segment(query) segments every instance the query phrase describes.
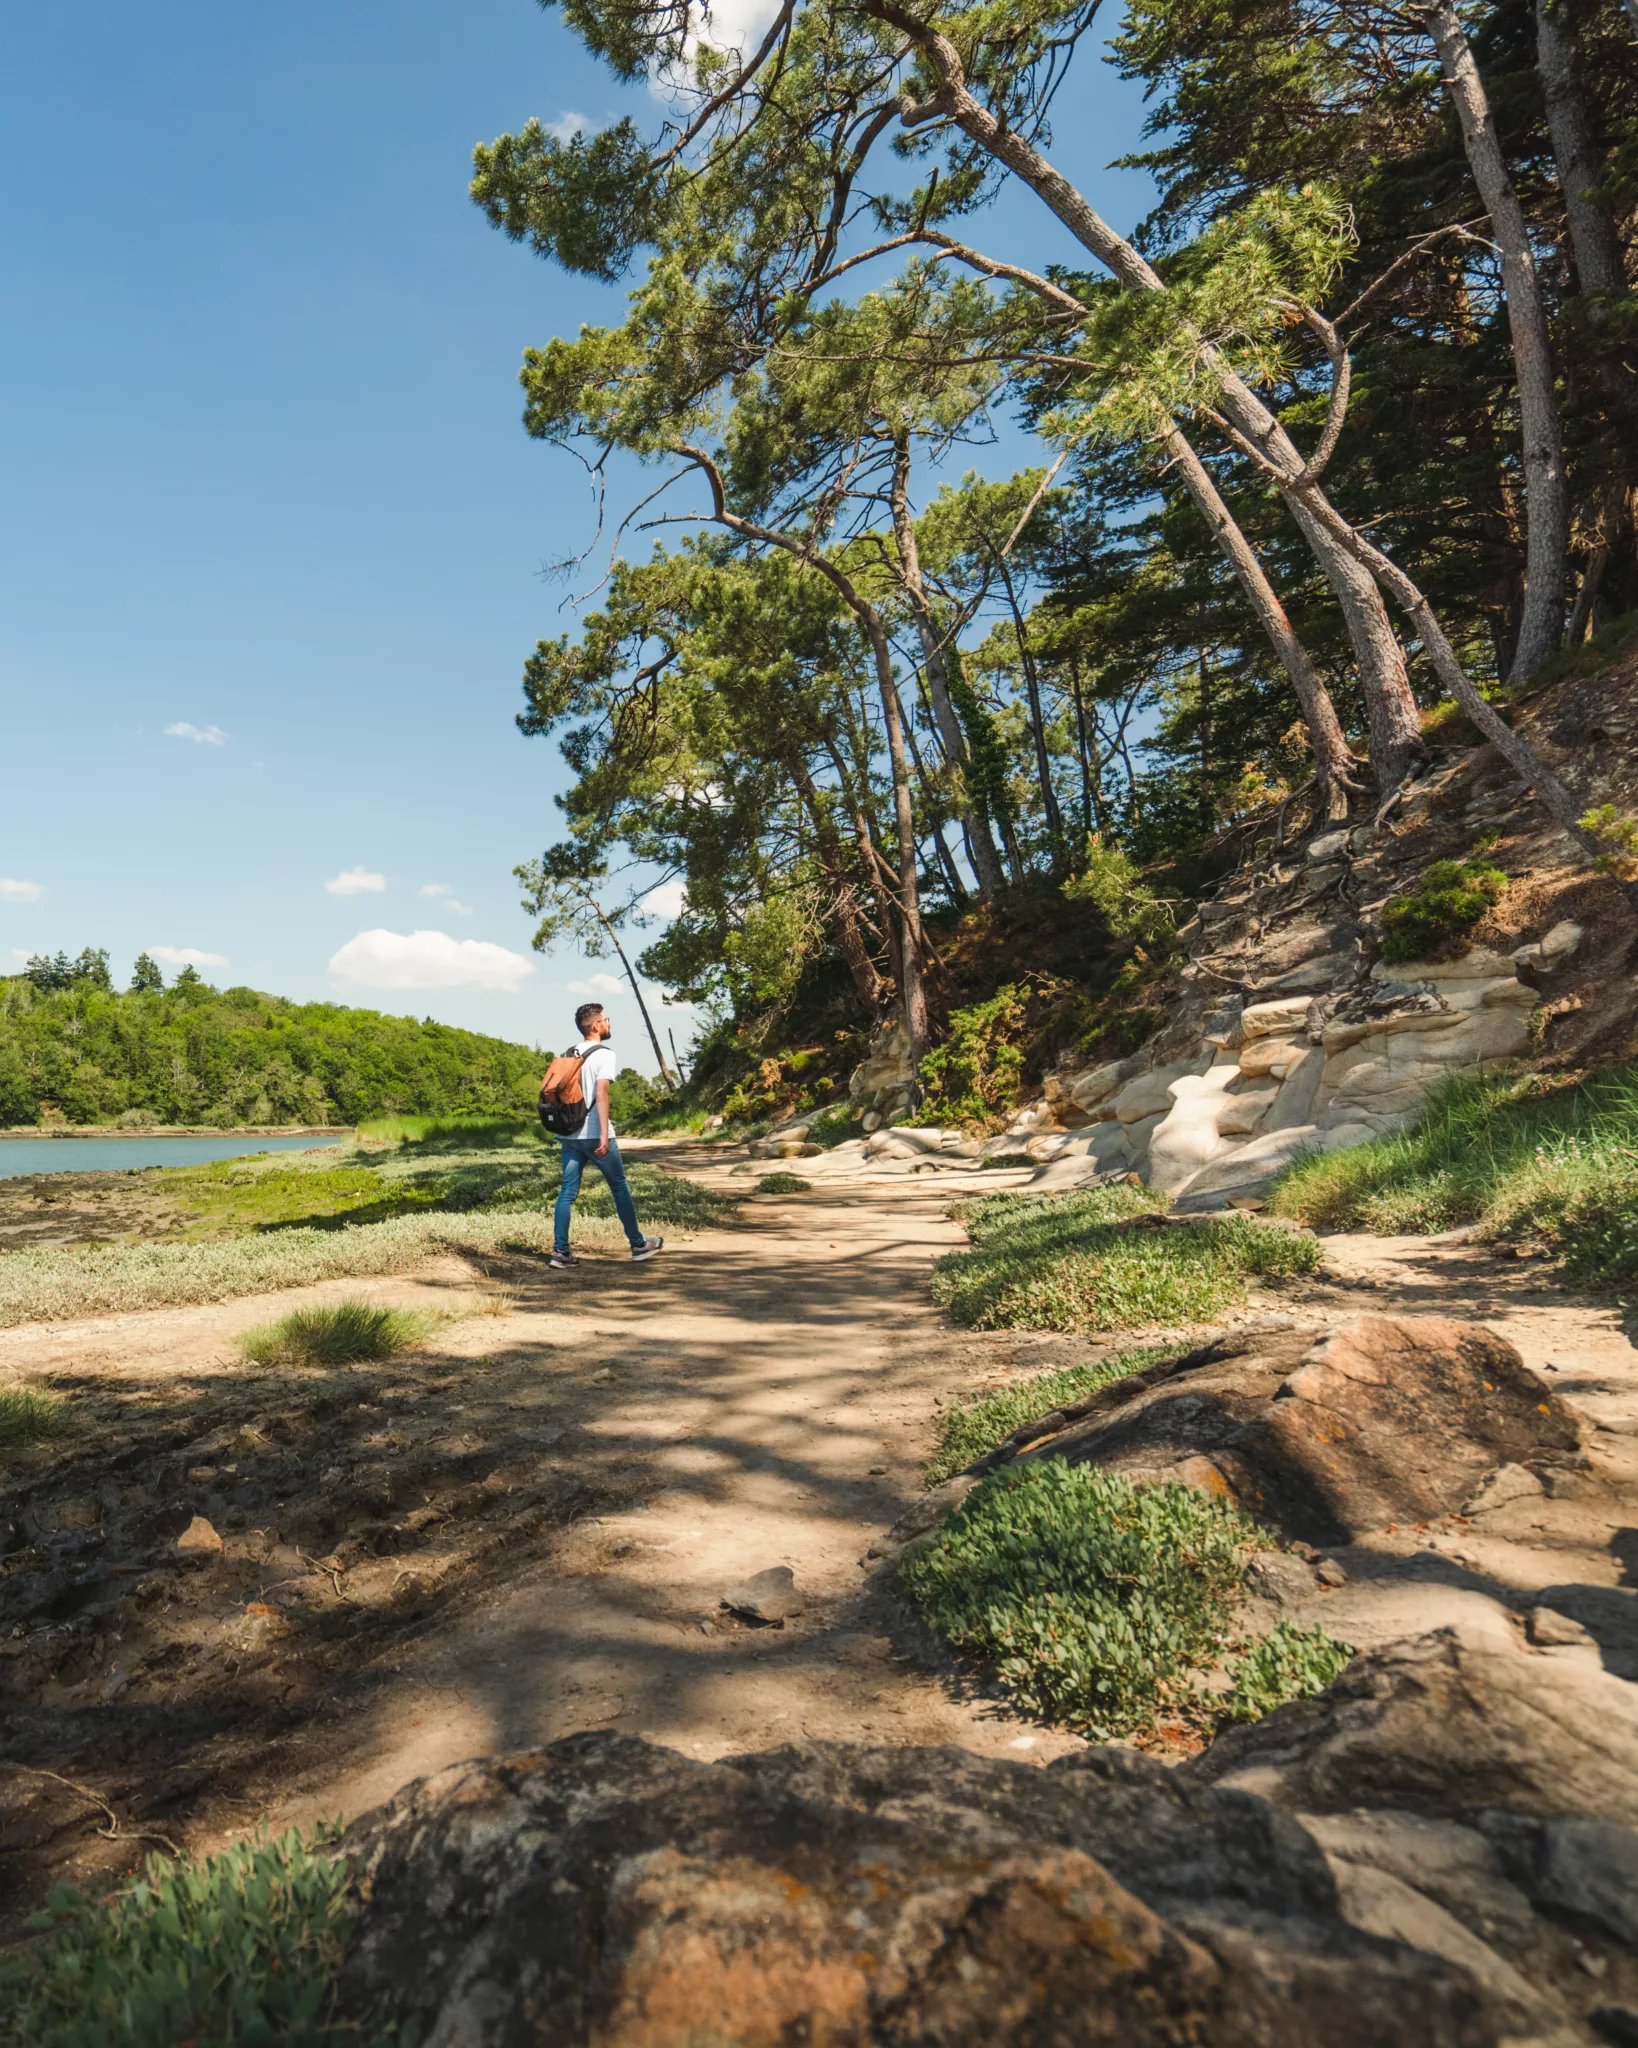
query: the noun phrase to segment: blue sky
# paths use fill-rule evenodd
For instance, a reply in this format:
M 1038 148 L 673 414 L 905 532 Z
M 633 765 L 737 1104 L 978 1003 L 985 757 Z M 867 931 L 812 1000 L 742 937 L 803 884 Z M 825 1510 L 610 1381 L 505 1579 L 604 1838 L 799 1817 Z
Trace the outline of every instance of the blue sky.
M 574 628 L 542 566 L 585 545 L 591 508 L 578 467 L 523 435 L 516 372 L 523 347 L 619 314 L 619 292 L 560 274 L 491 230 L 465 196 L 472 145 L 525 120 L 608 116 L 618 95 L 555 17 L 528 0 L 288 0 L 279 8 L 226 7 L 197 0 L 56 0 L 10 16 L 0 88 L 0 226 L 11 310 L 0 336 L 0 686 L 8 755 L 0 833 L 0 973 L 31 951 L 106 946 L 121 977 L 141 947 L 202 956 L 205 976 L 305 999 L 333 997 L 547 1044 L 567 1037 L 566 1013 L 612 964 L 533 954 L 512 868 L 557 835 L 551 799 L 564 777 L 552 745 L 516 733 L 520 663 L 537 638 Z M 1057 154 L 1121 226 L 1149 203 L 1145 181 L 1101 167 L 1136 142 L 1142 107 L 1108 73 L 1086 81 L 1060 115 Z M 1074 260 L 1067 238 L 1028 199 L 1007 207 L 1008 252 Z M 649 1067 L 630 997 L 610 995 L 620 1045 Z

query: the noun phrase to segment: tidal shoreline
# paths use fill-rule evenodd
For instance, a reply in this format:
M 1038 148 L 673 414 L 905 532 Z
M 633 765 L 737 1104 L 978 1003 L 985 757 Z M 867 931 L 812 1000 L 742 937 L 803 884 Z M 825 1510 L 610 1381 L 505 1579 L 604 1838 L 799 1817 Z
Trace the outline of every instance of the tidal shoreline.
M 156 1125 L 140 1127 L 118 1126 L 33 1126 L 0 1127 L 0 1139 L 121 1139 L 144 1140 L 167 1137 L 198 1137 L 231 1138 L 257 1136 L 347 1136 L 353 1133 L 355 1126 L 286 1125 L 282 1126 L 188 1126 Z

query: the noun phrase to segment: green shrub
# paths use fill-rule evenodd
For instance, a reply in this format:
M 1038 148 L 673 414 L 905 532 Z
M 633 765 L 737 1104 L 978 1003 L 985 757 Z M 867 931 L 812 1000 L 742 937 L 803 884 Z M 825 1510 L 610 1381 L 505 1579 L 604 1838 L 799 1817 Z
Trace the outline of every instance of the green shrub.
M 792 1194 L 810 1192 L 812 1187 L 811 1182 L 793 1173 L 777 1171 L 762 1176 L 757 1183 L 756 1192 L 764 1194 Z
M 1122 1230 L 1120 1220 L 1161 1207 L 1163 1196 L 1119 1184 L 1053 1198 L 1003 1194 L 960 1206 L 956 1213 L 967 1223 L 973 1250 L 947 1254 L 933 1268 L 933 1296 L 958 1325 L 980 1329 L 1109 1330 L 1203 1321 L 1244 1299 L 1247 1278 L 1278 1278 L 1313 1272 L 1321 1262 L 1321 1249 L 1309 1238 L 1271 1229 L 1238 1215 L 1152 1231 Z
M 288 2048 L 385 2048 L 386 2036 L 337 2024 L 329 2016 L 331 1986 L 347 1949 L 349 1930 L 347 1866 L 329 1850 L 335 1835 L 321 1828 L 307 1841 L 294 1831 L 274 1840 L 242 1844 L 198 1864 L 172 1864 L 153 1856 L 143 1874 L 106 1901 L 94 1902 L 66 1885 L 52 1893 L 36 1940 L 0 1960 L 0 2043 L 6 2048 L 240 2048 L 242 2044 L 275 2043 Z
M 912 1122 L 925 1126 L 958 1126 L 965 1130 L 980 1131 L 999 1126 L 1018 1105 L 1025 1061 L 1018 1042 L 1024 1032 L 1027 1006 L 1033 992 L 1028 986 L 1007 984 L 986 1001 L 951 1012 L 946 1040 L 923 1058 L 919 1070 L 924 1096 Z
M 939 1447 L 924 1469 L 924 1484 L 931 1488 L 954 1476 L 991 1450 L 1020 1427 L 1118 1379 L 1124 1378 L 1166 1355 L 1164 1347 L 1140 1347 L 1064 1369 L 1040 1374 L 953 1406 L 942 1414 Z
M 1170 949 L 1176 927 L 1171 905 L 1144 883 L 1138 865 L 1121 849 L 1105 845 L 1100 832 L 1089 833 L 1081 871 L 1063 885 L 1063 895 L 1072 902 L 1086 904 L 1101 915 L 1112 937 L 1131 940 L 1151 951 Z
M 1450 949 L 1503 895 L 1511 883 L 1506 873 L 1481 863 L 1445 860 L 1430 863 L 1413 891 L 1389 899 L 1381 913 L 1384 961 L 1395 962 L 1431 959 Z
M 39 1390 L 21 1388 L 0 1390 L 0 1457 L 10 1450 L 71 1433 L 75 1425 L 72 1416 L 54 1396 Z
M 1611 1069 L 1574 1086 L 1557 1086 L 1537 1076 L 1457 1075 L 1443 1083 L 1412 1130 L 1339 1152 L 1300 1159 L 1282 1176 L 1271 1197 L 1270 1208 L 1318 1228 L 1417 1233 L 1479 1223 L 1488 1237 L 1536 1237 L 1561 1255 L 1570 1274 L 1592 1284 L 1619 1285 L 1638 1280 L 1638 1068 Z
M 1252 1644 L 1236 1665 L 1227 1711 L 1233 1721 L 1254 1721 L 1290 1700 L 1318 1695 L 1339 1676 L 1355 1655 L 1354 1647 L 1332 1637 L 1319 1627 L 1305 1631 L 1279 1621 L 1267 1637 Z
M 238 1338 L 241 1353 L 248 1362 L 267 1365 L 332 1366 L 387 1359 L 424 1342 L 435 1325 L 432 1317 L 354 1299 L 292 1312 L 277 1321 L 247 1330 Z
M 936 1537 L 911 1551 L 899 1569 L 898 1584 L 952 1648 L 984 1658 L 1025 1708 L 1103 1739 L 1142 1732 L 1167 1711 L 1195 1720 L 1206 1711 L 1194 1675 L 1217 1660 L 1248 1552 L 1263 1541 L 1246 1515 L 1195 1490 L 1174 1485 L 1140 1489 L 1118 1475 L 1049 1458 L 1008 1467 L 982 1482 Z

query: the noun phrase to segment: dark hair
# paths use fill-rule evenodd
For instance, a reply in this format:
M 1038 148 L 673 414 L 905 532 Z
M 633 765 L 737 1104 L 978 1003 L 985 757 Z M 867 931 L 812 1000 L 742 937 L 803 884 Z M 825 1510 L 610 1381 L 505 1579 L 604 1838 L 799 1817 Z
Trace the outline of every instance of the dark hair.
M 590 1002 L 581 1005 L 575 1012 L 575 1028 L 583 1038 L 588 1034 L 590 1024 L 605 1014 L 603 1004 Z

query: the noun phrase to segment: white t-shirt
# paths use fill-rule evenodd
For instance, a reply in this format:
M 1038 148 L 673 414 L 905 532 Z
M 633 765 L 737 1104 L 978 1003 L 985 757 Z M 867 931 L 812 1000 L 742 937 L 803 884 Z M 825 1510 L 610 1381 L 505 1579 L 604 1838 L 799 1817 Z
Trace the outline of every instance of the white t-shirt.
M 588 1052 L 580 1071 L 581 1092 L 588 1109 L 584 1124 L 572 1136 L 578 1140 L 600 1140 L 602 1133 L 596 1107 L 596 1092 L 599 1081 L 606 1080 L 612 1083 L 618 1072 L 618 1061 L 615 1052 L 606 1042 L 582 1040 L 573 1050 Z

